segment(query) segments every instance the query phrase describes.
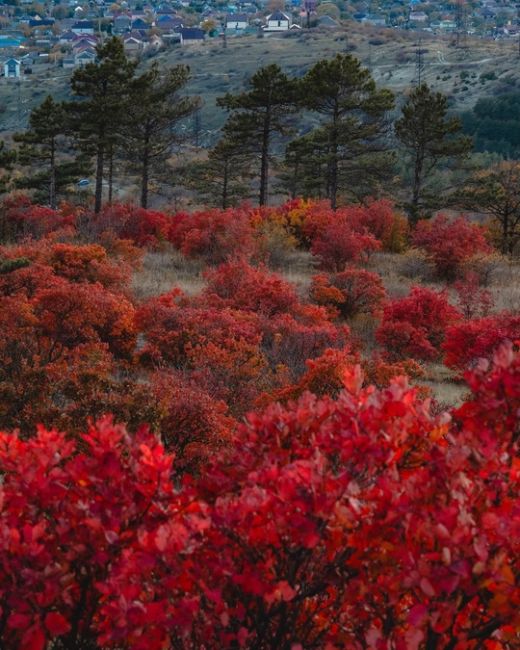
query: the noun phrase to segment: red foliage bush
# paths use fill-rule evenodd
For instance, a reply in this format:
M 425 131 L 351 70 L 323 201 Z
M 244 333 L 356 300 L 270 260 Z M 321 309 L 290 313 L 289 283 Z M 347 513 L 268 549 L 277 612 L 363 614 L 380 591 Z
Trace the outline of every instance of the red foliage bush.
M 390 252 L 402 252 L 405 247 L 408 234 L 408 221 L 403 215 L 396 213 L 393 203 L 386 199 L 369 201 L 366 205 L 350 206 L 341 209 L 342 213 L 346 214 L 348 220 L 355 230 L 362 232 L 364 228 L 377 239 L 382 245 L 383 250 Z
M 0 255 L 8 259 L 24 258 L 41 265 L 49 267 L 55 275 L 65 278 L 73 282 L 81 282 L 100 283 L 106 288 L 122 291 L 129 282 L 131 267 L 122 260 L 111 260 L 103 246 L 96 244 L 83 245 L 67 243 L 57 243 L 44 239 L 21 244 L 17 246 L 0 248 Z
M 481 358 L 490 359 L 501 343 L 507 341 L 518 344 L 520 343 L 520 316 L 506 312 L 474 320 L 470 320 L 453 325 L 446 330 L 446 336 L 442 348 L 445 354 L 445 364 L 449 367 L 460 370 L 464 370 L 472 366 Z
M 214 209 L 196 212 L 192 214 L 180 213 L 173 216 L 169 231 L 169 239 L 177 249 L 190 258 L 201 258 L 208 264 L 215 265 L 223 263 L 231 257 L 238 255 L 249 257 L 257 251 L 257 247 L 254 235 L 254 230 L 249 212 L 242 207 L 225 210 Z
M 370 233 L 356 230 L 346 216 L 334 213 L 334 218 L 320 228 L 312 240 L 311 251 L 318 259 L 322 269 L 335 272 L 343 270 L 347 264 L 357 263 L 366 261 L 371 253 L 381 248 L 381 244 Z
M 105 596 L 117 583 L 114 575 L 122 565 L 127 567 L 131 552 L 138 554 L 144 569 L 146 554 L 172 558 L 173 551 L 178 556 L 175 566 L 169 562 L 170 578 L 182 580 L 181 558 L 193 550 L 197 538 L 207 525 L 202 507 L 188 502 L 184 506 L 171 481 L 172 457 L 167 455 L 155 437 L 142 429 L 132 436 L 106 418 L 74 442 L 64 434 L 40 428 L 34 438 L 24 441 L 14 434 L 0 434 L 0 470 L 3 477 L 1 492 L 3 506 L 0 515 L 0 603 L 3 616 L 1 635 L 2 645 L 30 650 L 43 650 L 51 645 L 66 648 L 93 647 L 100 630 L 110 629 L 106 639 L 115 640 L 122 626 L 114 617 L 100 617 Z M 138 594 L 125 589 L 129 607 L 124 617 L 132 627 L 142 613 L 150 623 L 158 610 L 151 602 L 158 594 L 157 586 L 149 595 L 148 604 L 136 606 Z M 168 597 L 178 600 L 173 608 L 186 612 L 180 585 L 176 588 L 168 587 Z M 157 648 L 157 633 L 149 631 L 145 648 Z M 132 640 L 123 633 L 122 639 L 131 644 Z
M 167 241 L 172 218 L 162 212 L 141 208 L 127 204 L 114 204 L 106 206 L 99 215 L 90 217 L 92 222 L 92 226 L 99 235 L 104 232 L 111 232 L 121 239 L 126 239 L 141 247 L 155 247 L 161 243 Z
M 351 318 L 362 313 L 376 315 L 386 297 L 386 293 L 381 279 L 378 274 L 361 269 L 353 268 L 348 268 L 338 273 L 322 274 L 313 277 L 310 292 L 311 299 L 318 304 L 337 309 L 343 318 Z
M 201 475 L 172 483 L 172 459 L 145 429 L 132 436 L 106 419 L 75 441 L 53 431 L 41 430 L 27 442 L 12 434 L 0 434 L 0 550 L 0 607 L 4 616 L 0 639 L 6 647 L 32 648 L 120 647 L 157 650 L 173 645 L 186 650 L 207 646 L 223 648 L 338 647 L 389 647 L 418 650 L 434 639 L 437 646 L 476 650 L 481 646 L 511 650 L 516 647 L 520 611 L 518 527 L 518 412 L 520 408 L 520 358 L 508 347 L 501 348 L 493 361 L 466 375 L 473 396 L 449 417 L 435 416 L 402 377 L 383 390 L 364 388 L 361 370 L 342 368 L 344 388 L 336 400 L 308 395 L 285 408 L 275 404 L 262 414 L 251 414 L 225 447 L 210 457 Z
M 479 316 L 487 316 L 493 305 L 493 298 L 491 292 L 481 287 L 478 276 L 474 273 L 468 273 L 463 280 L 458 281 L 454 285 L 458 299 L 459 307 L 465 319 L 469 320 Z
M 226 307 L 254 312 L 269 317 L 289 311 L 297 305 L 298 298 L 294 287 L 279 275 L 268 271 L 264 266 L 256 267 L 251 266 L 244 258 L 229 261 L 205 273 L 207 286 L 203 294 L 203 300 L 208 303 L 221 308 Z
M 76 223 L 76 212 L 66 206 L 57 210 L 42 206 L 33 204 L 28 196 L 18 195 L 5 198 L 0 208 L 0 241 L 11 240 L 19 241 L 30 237 L 37 238 L 62 232 L 73 234 Z
M 425 249 L 435 266 L 439 276 L 450 281 L 461 276 L 462 266 L 478 253 L 490 253 L 492 248 L 486 239 L 486 231 L 480 226 L 470 223 L 467 219 L 460 217 L 453 221 L 449 221 L 445 216 L 439 216 L 434 219 L 420 221 L 416 226 L 411 238 L 415 245 Z
M 391 301 L 384 307 L 383 319 L 376 333 L 377 340 L 384 346 L 389 357 L 396 360 L 407 357 L 428 361 L 437 359 L 442 355 L 441 346 L 444 340 L 447 327 L 461 319 L 461 313 L 449 303 L 445 293 L 440 293 L 424 287 L 414 286 L 408 296 Z
M 156 373 L 151 380 L 151 390 L 159 412 L 159 427 L 162 440 L 167 450 L 175 454 L 175 467 L 177 472 L 184 471 L 197 472 L 213 454 L 229 441 L 230 433 L 235 427 L 235 422 L 227 413 L 227 405 L 222 401 L 216 400 L 195 383 L 179 373 Z

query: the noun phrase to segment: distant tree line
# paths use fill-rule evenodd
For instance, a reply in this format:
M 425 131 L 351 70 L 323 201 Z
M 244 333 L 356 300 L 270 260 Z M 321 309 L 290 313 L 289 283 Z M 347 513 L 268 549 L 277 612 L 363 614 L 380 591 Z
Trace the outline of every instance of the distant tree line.
M 471 137 L 462 133 L 462 121 L 448 113 L 447 98 L 424 84 L 410 90 L 397 116 L 393 92 L 378 87 L 368 70 L 350 54 L 338 54 L 334 58 L 319 61 L 301 78 L 290 77 L 276 64 L 258 69 L 242 93 L 223 95 L 216 103 L 229 114 L 218 141 L 202 159 L 179 166 L 174 182 L 188 187 L 204 202 L 225 208 L 256 195 L 259 206 L 266 205 L 273 194 L 328 199 L 335 210 L 339 202 L 395 192 L 412 220 L 425 216 L 445 198 L 431 182 L 438 170 L 466 159 L 472 148 Z M 147 208 L 152 185 L 167 180 L 167 161 L 186 139 L 188 117 L 200 128 L 200 98 L 185 93 L 191 72 L 183 64 L 162 70 L 155 64 L 139 75 L 135 63 L 126 57 L 121 41 L 113 37 L 97 48 L 97 61 L 75 71 L 71 79 L 72 102 L 59 103 L 49 97 L 30 114 L 28 130 L 15 136 L 16 152 L 0 147 L 0 191 L 9 187 L 33 189 L 36 199 L 54 208 L 68 187 L 82 177 L 94 176 L 94 211 L 99 212 L 104 201 L 112 202 L 119 177 L 131 173 L 140 183 L 140 205 Z M 16 159 L 17 166 L 27 168 L 27 173 L 14 175 L 10 185 L 7 179 Z

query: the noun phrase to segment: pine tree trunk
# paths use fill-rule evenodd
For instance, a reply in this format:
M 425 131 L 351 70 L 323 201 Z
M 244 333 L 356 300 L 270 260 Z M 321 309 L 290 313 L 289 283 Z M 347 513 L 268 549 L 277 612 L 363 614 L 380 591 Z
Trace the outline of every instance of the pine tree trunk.
M 109 154 L 109 159 L 108 182 L 108 202 L 111 206 L 113 199 L 113 149 L 111 146 Z
M 54 139 L 51 144 L 50 172 L 49 197 L 49 202 L 51 209 L 56 209 L 56 172 L 55 149 L 55 144 Z
M 223 176 L 222 202 L 222 209 L 227 209 L 228 205 L 227 206 L 228 200 L 228 182 L 229 178 L 228 161 L 225 161 L 224 165 Z
M 141 171 L 141 207 L 146 209 L 148 206 L 150 159 L 150 137 L 148 127 L 145 128 L 142 146 Z
M 103 147 L 99 147 L 97 152 L 96 161 L 96 175 L 95 198 L 95 204 L 94 211 L 96 215 L 101 211 L 102 203 L 102 190 L 103 176 L 104 156 L 104 152 Z
M 422 150 L 418 150 L 416 154 L 414 169 L 414 176 L 411 209 L 411 217 L 413 222 L 417 222 L 419 217 L 419 207 L 422 184 L 422 179 L 424 159 Z
M 271 109 L 268 107 L 264 120 L 264 124 L 262 138 L 261 161 L 260 189 L 259 198 L 259 205 L 262 206 L 267 204 L 268 196 L 269 150 L 270 123 L 271 119 Z
M 337 107 L 334 112 L 331 132 L 330 145 L 330 155 L 329 178 L 329 190 L 331 206 L 332 210 L 336 211 L 337 207 L 338 181 L 338 119 L 339 119 Z

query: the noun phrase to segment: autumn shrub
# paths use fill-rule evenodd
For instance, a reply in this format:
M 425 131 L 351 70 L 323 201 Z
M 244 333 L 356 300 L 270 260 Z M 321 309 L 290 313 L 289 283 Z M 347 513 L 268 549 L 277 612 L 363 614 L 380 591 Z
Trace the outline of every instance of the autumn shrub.
M 238 255 L 249 257 L 257 252 L 257 245 L 249 212 L 244 208 L 235 208 L 226 210 L 213 209 L 196 212 L 192 214 L 180 213 L 173 215 L 168 236 L 170 242 L 188 258 L 199 258 L 211 265 L 217 265 L 223 263 L 231 257 Z
M 500 345 L 507 341 L 518 344 L 520 343 L 520 316 L 504 312 L 485 317 L 469 320 L 452 325 L 446 331 L 445 341 L 442 346 L 445 356 L 445 362 L 448 367 L 460 370 L 464 370 L 476 364 L 480 358 L 484 358 L 489 360 Z
M 313 277 L 310 289 L 310 297 L 317 304 L 336 309 L 343 318 L 351 318 L 362 313 L 375 315 L 380 309 L 382 304 L 386 297 L 386 293 L 381 279 L 378 274 L 362 269 L 352 267 L 338 273 L 320 274 Z
M 434 264 L 439 277 L 448 280 L 453 280 L 460 276 L 462 267 L 477 254 L 490 253 L 492 249 L 486 238 L 486 232 L 482 227 L 472 223 L 462 217 L 452 221 L 443 216 L 439 216 L 434 219 L 420 221 L 416 226 L 412 235 L 412 240 L 415 245 L 424 249 Z
M 349 223 L 348 219 L 339 215 L 335 215 L 334 219 L 318 230 L 312 241 L 311 252 L 318 260 L 321 268 L 326 271 L 337 272 L 343 270 L 346 265 L 364 262 L 369 258 L 370 254 L 380 249 L 381 245 L 379 241 L 367 231 L 363 232 L 358 231 Z
M 155 554 L 168 562 L 171 577 L 182 581 L 182 557 L 192 553 L 207 525 L 204 506 L 179 495 L 172 482 L 172 456 L 166 454 L 156 437 L 142 427 L 134 436 L 105 418 L 74 441 L 65 434 L 42 428 L 28 441 L 15 434 L 0 434 L 0 460 L 2 507 L 0 515 L 0 603 L 4 618 L 0 633 L 3 646 L 27 649 L 97 647 L 97 638 L 100 645 L 118 640 L 138 648 L 139 635 L 135 630 L 127 636 L 117 618 L 108 615 L 107 599 L 120 579 L 119 569 L 129 567 L 130 553 L 142 569 L 148 554 Z M 137 615 L 150 622 L 158 610 L 154 603 L 159 593 L 159 585 L 149 595 L 147 605 L 139 606 L 136 593 L 124 618 L 131 627 L 137 624 Z M 177 602 L 172 609 L 187 614 L 183 600 L 185 590 L 179 584 L 173 591 L 164 582 L 162 586 Z M 145 648 L 157 648 L 159 631 L 147 631 Z M 179 559 L 171 564 L 174 554 Z
M 98 244 L 83 245 L 70 243 L 58 243 L 45 239 L 43 239 L 0 249 L 0 253 L 13 259 L 23 257 L 33 262 L 50 267 L 55 275 L 62 277 L 73 282 L 87 282 L 94 283 L 98 282 L 106 288 L 121 291 L 128 283 L 130 276 L 131 266 L 120 259 L 110 259 L 105 248 Z
M 458 310 L 449 303 L 446 293 L 432 290 L 425 287 L 413 286 L 408 296 L 388 302 L 384 308 L 382 321 L 376 333 L 377 340 L 384 347 L 389 358 L 393 360 L 409 357 L 420 360 L 431 361 L 439 359 L 442 353 L 441 348 L 446 332 L 446 328 L 460 320 L 462 316 Z
M 128 204 L 114 204 L 105 206 L 99 215 L 91 216 L 91 226 L 97 238 L 104 233 L 114 233 L 117 238 L 131 241 L 138 246 L 154 248 L 168 240 L 172 218 L 163 212 L 141 208 Z
M 27 441 L 12 433 L 0 433 L 0 558 L 0 607 L 4 616 L 0 636 L 2 646 L 35 650 L 87 647 L 159 650 L 170 646 L 185 650 L 207 646 L 225 648 L 357 647 L 360 638 L 368 649 L 386 646 L 414 650 L 430 646 L 514 650 L 519 622 L 518 484 L 518 412 L 520 408 L 520 358 L 509 344 L 465 376 L 472 395 L 451 414 L 432 415 L 429 400 L 422 400 L 403 378 L 395 379 L 383 390 L 365 386 L 361 368 L 344 365 L 336 352 L 324 367 L 341 367 L 343 388 L 334 399 L 306 393 L 295 402 L 251 414 L 230 436 L 230 443 L 210 454 L 201 473 L 181 477 L 157 438 L 142 428 L 132 435 L 106 418 L 77 438 L 41 428 Z
M 69 412 L 72 403 L 94 404 L 94 394 L 101 403 L 101 393 L 110 392 L 116 362 L 125 363 L 131 361 L 136 343 L 136 330 L 134 326 L 134 308 L 124 295 L 110 292 L 100 284 L 75 283 L 53 274 L 49 267 L 36 264 L 25 268 L 18 269 L 0 277 L 0 402 L 0 421 L 3 426 L 18 426 L 25 432 L 39 422 L 52 422 Z
M 235 421 L 229 416 L 227 405 L 211 396 L 192 380 L 178 372 L 160 372 L 151 377 L 151 391 L 159 412 L 158 428 L 165 448 L 170 452 L 175 454 L 175 472 L 198 472 L 212 455 L 229 441 L 231 431 L 235 428 Z
M 243 258 L 234 259 L 206 272 L 204 276 L 207 282 L 203 297 L 208 303 L 220 307 L 226 306 L 232 308 L 255 312 L 267 317 L 290 311 L 299 301 L 294 287 L 279 275 L 270 271 L 265 266 L 253 267 Z
M 0 207 L 0 241 L 6 242 L 19 241 L 31 237 L 37 239 L 47 235 L 64 233 L 68 237 L 74 234 L 76 223 L 76 212 L 65 206 L 61 209 L 54 210 L 47 207 L 33 204 L 30 198 L 24 195 L 16 195 L 4 199 Z
M 457 294 L 457 300 L 459 308 L 466 320 L 470 320 L 477 317 L 487 316 L 493 305 L 493 298 L 490 291 L 480 286 L 479 278 L 476 273 L 467 273 L 463 279 L 453 283 Z
M 372 200 L 365 204 L 348 206 L 340 209 L 340 213 L 345 215 L 349 223 L 360 233 L 365 229 L 381 243 L 383 251 L 397 253 L 402 253 L 406 249 L 409 228 L 408 221 L 405 216 L 397 212 L 392 202 L 386 199 Z

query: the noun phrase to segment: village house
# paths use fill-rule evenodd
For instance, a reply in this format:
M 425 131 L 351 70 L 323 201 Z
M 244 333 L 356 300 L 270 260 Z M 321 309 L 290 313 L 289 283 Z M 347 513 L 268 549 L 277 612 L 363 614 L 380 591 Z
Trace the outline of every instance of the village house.
M 289 16 L 281 11 L 278 10 L 267 16 L 266 21 L 266 25 L 263 27 L 264 31 L 288 31 L 291 26 L 291 20 Z
M 71 30 L 74 34 L 81 35 L 93 35 L 95 30 L 94 22 L 90 21 L 77 21 L 72 25 Z
M 120 14 L 115 17 L 113 21 L 113 34 L 123 34 L 131 30 L 132 20 L 130 16 L 126 14 Z
M 13 58 L 8 58 L 4 63 L 4 78 L 19 78 L 21 75 L 21 61 L 17 59 Z
M 205 41 L 205 33 L 203 29 L 190 27 L 192 28 L 179 28 L 178 31 L 181 37 L 180 41 L 182 45 L 199 44 Z
M 226 16 L 225 22 L 226 30 L 230 30 L 235 31 L 244 30 L 248 27 L 249 23 L 248 16 L 245 14 L 234 14 Z

